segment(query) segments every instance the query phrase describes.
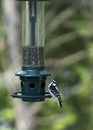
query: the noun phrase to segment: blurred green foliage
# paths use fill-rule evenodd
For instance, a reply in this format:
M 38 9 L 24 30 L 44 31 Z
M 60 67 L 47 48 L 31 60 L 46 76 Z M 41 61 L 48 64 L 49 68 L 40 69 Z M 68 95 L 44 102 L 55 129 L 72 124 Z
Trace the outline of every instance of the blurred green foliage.
M 13 130 L 9 128 L 12 128 L 9 126 L 14 126 L 15 118 L 15 113 L 13 107 L 12 100 L 5 86 L 2 85 L 4 84 L 0 84 L 0 122 L 1 126 L 0 124 L 0 130 L 4 130 L 2 129 L 7 130 Z
M 53 72 L 52 72 L 56 79 L 58 83 L 59 88 L 62 93 L 63 97 L 63 109 L 59 110 L 56 105 L 57 105 L 55 101 L 48 102 L 48 101 L 44 103 L 42 110 L 40 110 L 39 115 L 42 119 L 43 117 L 42 122 L 45 117 L 46 119 L 43 126 L 43 122 L 39 129 L 40 130 L 45 130 L 48 128 L 47 127 L 53 130 L 92 130 L 93 126 L 92 123 L 93 117 L 93 113 L 91 116 L 91 111 L 93 107 L 92 100 L 92 90 L 93 92 L 92 83 L 92 70 L 93 66 L 92 64 L 93 60 L 91 59 L 93 55 L 92 56 L 93 48 L 93 43 L 91 34 L 93 34 L 92 30 L 93 30 L 91 23 L 92 18 L 91 17 L 91 13 L 92 15 L 93 11 L 90 6 L 81 4 L 80 0 L 76 2 L 77 1 L 70 0 L 62 1 L 60 0 L 58 6 L 60 7 L 55 7 L 58 5 L 53 3 L 56 3 L 56 0 L 54 0 L 49 7 L 50 11 L 52 6 L 52 11 L 54 16 L 48 24 L 53 23 L 53 21 L 61 12 L 65 11 L 69 8 L 73 8 L 74 13 L 68 18 L 67 18 L 48 36 L 47 49 L 47 51 L 51 43 L 51 39 L 56 38 L 63 35 L 63 43 L 61 40 L 61 44 L 55 47 L 51 47 L 52 49 L 46 53 L 46 57 L 49 58 L 57 58 L 61 60 L 63 58 L 73 55 L 72 56 L 76 53 L 81 51 L 85 51 L 87 55 L 79 61 L 75 63 L 68 66 L 56 68 L 49 68 L 52 69 Z M 76 36 L 74 40 L 72 34 L 72 40 L 70 41 L 64 42 L 64 36 L 71 32 L 72 33 L 73 32 Z M 53 119 L 51 119 L 51 115 L 55 115 Z M 57 119 L 56 115 L 58 115 Z
M 57 59 L 61 60 L 70 56 L 71 55 L 72 56 L 78 52 L 82 51 L 83 52 L 84 51 L 86 55 L 81 59 L 74 63 L 60 67 L 55 68 L 51 67 L 47 68 L 52 72 L 52 76 L 53 74 L 56 81 L 57 79 L 59 89 L 62 94 L 63 102 L 63 108 L 60 110 L 57 105 L 56 101 L 53 99 L 48 100 L 48 98 L 43 104 L 43 105 L 42 109 L 38 112 L 37 117 L 37 123 L 39 120 L 40 124 L 36 125 L 38 130 L 48 130 L 46 129 L 55 130 L 92 130 L 93 128 L 93 100 L 93 93 L 92 95 L 93 87 L 92 88 L 93 80 L 92 82 L 93 74 L 92 76 L 93 68 L 93 40 L 92 36 L 93 32 L 92 18 L 93 10 L 91 6 L 91 1 L 85 0 L 73 1 L 75 0 L 60 0 L 58 1 L 54 0 L 50 0 L 52 1 L 46 3 L 46 25 L 49 30 L 49 35 L 46 36 L 46 58 Z M 12 102 L 4 85 L 0 83 L 0 115 L 12 125 L 13 124 L 15 115 L 12 106 Z M 56 40 L 56 44 L 58 44 L 59 45 L 54 48 L 54 43 L 52 46 L 50 42 L 54 39 L 57 39 L 59 36 L 64 38 L 62 39 L 60 43 Z M 68 40 L 68 35 L 65 39 L 65 36 L 70 33 L 70 37 L 71 39 L 66 41 L 67 38 Z M 0 34 L 1 36 L 2 29 L 3 27 L 0 23 Z M 54 21 L 55 25 L 55 29 L 53 31 L 52 27 Z M 2 9 L 1 7 L 0 9 L 0 17 L 2 14 Z M 68 15 L 70 16 L 65 16 L 71 11 L 72 10 L 71 14 Z M 59 16 L 62 12 L 63 14 L 59 20 Z M 0 62 L 0 70 L 2 70 L 2 67 Z M 76 59 L 72 58 L 72 62 Z M 56 23 L 55 21 L 55 17 L 57 21 Z M 74 35 L 76 37 L 73 37 L 73 33 Z M 0 130 L 3 130 L 3 129 L 0 128 Z M 4 130 L 8 130 L 9 129 L 4 129 Z M 64 17 L 64 21 L 63 19 L 62 17 Z M 61 21 L 62 19 L 62 22 L 58 22 Z M 70 9 L 69 11 L 67 10 Z M 3 54 L 2 57 L 3 59 Z

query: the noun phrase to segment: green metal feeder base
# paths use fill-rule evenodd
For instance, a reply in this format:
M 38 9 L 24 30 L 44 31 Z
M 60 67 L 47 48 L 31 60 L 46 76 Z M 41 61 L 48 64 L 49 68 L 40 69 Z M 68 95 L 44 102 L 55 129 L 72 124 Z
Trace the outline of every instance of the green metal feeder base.
M 44 101 L 46 97 L 47 98 L 51 98 L 51 96 L 49 92 L 45 92 L 46 82 L 45 84 L 47 76 L 51 75 L 47 71 L 45 71 L 43 67 L 23 67 L 21 71 L 16 74 L 16 76 L 19 76 L 21 81 L 21 92 L 14 92 L 12 95 L 12 97 L 17 98 L 21 98 L 23 101 L 34 102 Z
M 49 92 L 46 92 L 45 95 L 37 95 L 33 96 L 29 95 L 22 95 L 22 92 L 14 92 L 11 96 L 14 98 L 22 98 L 23 101 L 28 101 L 29 100 L 31 102 L 38 102 L 36 101 L 40 102 L 38 101 L 44 101 L 46 97 L 47 98 L 51 98 L 51 96 Z

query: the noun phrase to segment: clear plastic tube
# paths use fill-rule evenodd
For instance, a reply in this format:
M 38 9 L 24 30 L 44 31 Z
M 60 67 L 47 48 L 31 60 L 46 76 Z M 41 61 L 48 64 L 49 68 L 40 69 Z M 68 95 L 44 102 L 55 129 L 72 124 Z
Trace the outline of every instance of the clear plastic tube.
M 23 66 L 27 67 L 38 66 L 44 66 L 44 2 L 42 1 L 33 2 L 25 1 L 26 2 L 22 2 L 22 40 L 23 56 L 22 61 Z

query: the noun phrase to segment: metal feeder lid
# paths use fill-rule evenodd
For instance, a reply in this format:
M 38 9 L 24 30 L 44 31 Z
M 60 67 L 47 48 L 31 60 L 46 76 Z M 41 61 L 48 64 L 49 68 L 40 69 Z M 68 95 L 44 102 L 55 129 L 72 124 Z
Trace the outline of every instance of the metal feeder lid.
M 40 77 L 45 76 L 50 76 L 50 73 L 46 72 L 48 71 L 42 70 L 43 71 L 35 70 L 22 70 L 16 74 L 16 76 L 29 77 L 38 77 L 42 76 Z

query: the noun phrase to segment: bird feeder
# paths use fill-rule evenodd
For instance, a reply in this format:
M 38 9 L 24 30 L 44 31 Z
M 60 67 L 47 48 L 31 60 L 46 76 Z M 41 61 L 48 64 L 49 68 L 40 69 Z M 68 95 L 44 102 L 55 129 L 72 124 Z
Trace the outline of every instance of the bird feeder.
M 44 69 L 44 45 L 45 41 L 44 34 L 44 4 L 45 0 L 19 0 L 17 1 L 21 1 L 22 7 L 22 70 L 15 75 L 18 76 L 19 76 L 21 81 L 21 92 L 15 92 L 11 95 L 16 98 L 20 98 L 24 101 L 33 102 L 44 101 L 46 97 L 47 98 L 50 98 L 51 96 L 49 92 L 45 92 L 46 80 L 47 76 L 51 75 L 46 71 Z

